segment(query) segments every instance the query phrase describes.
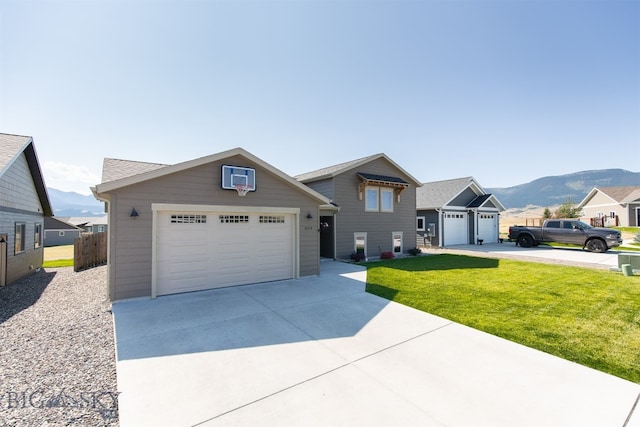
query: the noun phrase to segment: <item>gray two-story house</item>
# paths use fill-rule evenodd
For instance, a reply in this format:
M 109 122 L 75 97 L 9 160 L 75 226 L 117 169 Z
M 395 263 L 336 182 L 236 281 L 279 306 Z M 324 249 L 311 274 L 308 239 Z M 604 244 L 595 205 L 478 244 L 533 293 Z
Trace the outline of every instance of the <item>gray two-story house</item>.
M 320 253 L 322 257 L 341 259 L 349 259 L 353 253 L 360 253 L 367 257 L 377 258 L 384 252 L 400 255 L 415 247 L 416 188 L 422 186 L 417 180 L 383 153 L 339 164 L 296 176 L 297 180 L 330 199 L 339 210 L 328 210 L 321 212 L 320 223 Z

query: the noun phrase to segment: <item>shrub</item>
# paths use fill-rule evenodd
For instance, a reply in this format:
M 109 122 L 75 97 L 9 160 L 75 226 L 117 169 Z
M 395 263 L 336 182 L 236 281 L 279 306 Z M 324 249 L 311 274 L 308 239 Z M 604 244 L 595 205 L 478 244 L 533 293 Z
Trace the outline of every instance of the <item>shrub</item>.
M 420 254 L 421 253 L 421 249 L 417 248 L 411 248 L 413 249 L 409 249 L 408 252 L 411 255 L 416 256 Z
M 382 252 L 380 256 L 380 259 L 390 259 L 394 258 L 394 256 L 393 252 Z
M 639 231 L 634 238 L 634 241 L 638 243 L 640 243 L 640 231 Z
M 358 252 L 353 252 L 350 257 L 351 260 L 355 262 L 361 262 L 366 260 L 366 256 L 364 253 Z

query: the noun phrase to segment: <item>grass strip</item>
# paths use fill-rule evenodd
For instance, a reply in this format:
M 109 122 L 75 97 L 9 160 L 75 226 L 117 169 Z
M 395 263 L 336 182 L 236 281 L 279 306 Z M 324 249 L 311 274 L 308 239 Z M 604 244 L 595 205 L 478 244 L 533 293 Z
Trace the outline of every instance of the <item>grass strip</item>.
M 46 268 L 54 268 L 74 266 L 74 259 L 60 259 L 56 260 L 48 260 L 43 262 L 43 267 Z
M 367 263 L 367 291 L 380 296 L 504 338 L 640 384 L 640 276 L 627 277 L 615 272 L 537 263 L 446 254 Z

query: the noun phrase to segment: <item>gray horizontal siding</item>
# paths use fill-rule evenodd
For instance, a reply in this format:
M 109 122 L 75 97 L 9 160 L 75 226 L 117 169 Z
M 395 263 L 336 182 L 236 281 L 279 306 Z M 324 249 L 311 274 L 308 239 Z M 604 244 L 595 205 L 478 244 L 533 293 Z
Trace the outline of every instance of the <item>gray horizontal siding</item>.
M 152 253 L 152 203 L 234 206 L 287 207 L 300 208 L 300 276 L 319 274 L 319 262 L 318 223 L 319 219 L 318 202 L 295 187 L 252 164 L 243 158 L 239 157 L 205 165 L 113 191 L 110 209 L 110 254 L 109 280 L 111 299 L 121 299 L 151 295 Z M 234 191 L 221 189 L 221 167 L 222 163 L 256 168 L 256 191 L 241 197 Z M 129 213 L 134 206 L 140 215 L 135 219 L 131 219 Z M 312 214 L 313 221 L 306 220 L 307 212 Z
M 402 232 L 404 252 L 415 246 L 416 188 L 412 185 L 401 193 L 400 202 L 394 197 L 394 212 L 390 213 L 380 212 L 366 212 L 364 196 L 360 201 L 359 194 L 359 185 L 361 181 L 357 176 L 357 172 L 399 177 L 411 183 L 411 178 L 404 175 L 392 164 L 383 159 L 377 159 L 356 169 L 348 171 L 335 177 L 334 181 L 335 195 L 335 202 L 341 207 L 336 219 L 336 257 L 342 259 L 348 258 L 354 250 L 354 232 L 367 232 L 367 256 L 379 256 L 381 252 L 392 250 L 392 232 Z

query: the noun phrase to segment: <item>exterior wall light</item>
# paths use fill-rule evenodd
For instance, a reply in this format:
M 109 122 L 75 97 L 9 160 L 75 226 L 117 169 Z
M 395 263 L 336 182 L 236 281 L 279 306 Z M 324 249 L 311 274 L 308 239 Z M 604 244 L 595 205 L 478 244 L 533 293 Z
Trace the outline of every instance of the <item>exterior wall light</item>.
M 309 212 L 306 217 L 306 218 L 310 220 L 314 218 L 313 217 L 311 213 Z
M 140 214 L 136 211 L 135 207 L 133 207 L 130 213 L 130 218 L 132 219 L 136 219 L 139 215 Z

